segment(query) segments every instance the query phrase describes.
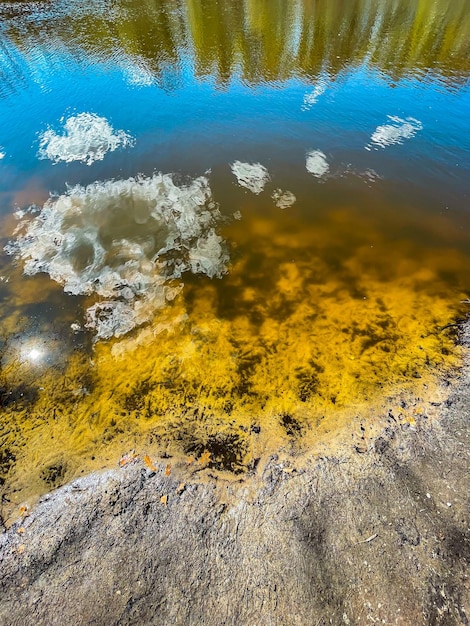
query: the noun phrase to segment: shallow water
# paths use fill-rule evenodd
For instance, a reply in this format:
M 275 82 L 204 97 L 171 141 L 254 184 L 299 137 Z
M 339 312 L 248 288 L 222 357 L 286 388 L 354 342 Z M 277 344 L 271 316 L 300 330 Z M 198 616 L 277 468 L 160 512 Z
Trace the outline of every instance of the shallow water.
M 470 76 L 470 15 L 465 2 L 360 0 L 333 4 L 325 1 L 160 1 L 0 3 L 0 232 L 5 249 L 0 257 L 1 377 L 0 472 L 6 499 L 12 502 L 57 485 L 82 471 L 116 461 L 127 449 L 205 456 L 213 468 L 241 471 L 264 451 L 334 430 L 348 415 L 459 364 L 453 324 L 468 312 L 469 283 Z

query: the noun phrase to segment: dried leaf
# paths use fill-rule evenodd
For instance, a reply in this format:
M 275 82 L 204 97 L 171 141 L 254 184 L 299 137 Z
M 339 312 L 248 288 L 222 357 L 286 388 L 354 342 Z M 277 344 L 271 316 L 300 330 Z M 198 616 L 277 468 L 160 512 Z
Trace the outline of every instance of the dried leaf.
M 29 513 L 28 507 L 26 506 L 22 506 L 19 508 L 19 512 L 20 516 L 27 516 Z
M 162 497 L 161 495 L 160 501 L 165 507 L 167 504 L 168 499 L 168 495 L 163 495 Z
M 166 464 L 165 475 L 168 476 L 171 474 L 171 463 Z
M 149 455 L 145 455 L 143 459 L 144 462 L 147 467 L 153 472 L 157 472 L 157 468 L 152 461 Z
M 187 465 L 191 465 L 195 460 L 194 456 L 189 456 L 188 458 L 187 456 L 186 463 Z
M 183 493 L 182 492 L 185 490 L 186 484 L 182 482 L 177 486 L 176 491 L 177 494 Z
M 22 554 L 23 553 L 25 549 L 25 545 L 24 544 L 20 544 L 17 548 L 17 552 L 18 554 Z
M 17 533 L 20 534 L 26 533 L 25 532 L 25 528 L 23 527 L 21 527 L 17 529 Z
M 204 467 L 210 462 L 211 454 L 209 451 L 205 450 L 204 451 L 199 459 L 199 463 Z
M 138 454 L 136 454 L 134 450 L 133 450 L 128 453 L 122 456 L 122 457 L 119 462 L 119 467 L 123 467 L 133 462 L 138 458 Z

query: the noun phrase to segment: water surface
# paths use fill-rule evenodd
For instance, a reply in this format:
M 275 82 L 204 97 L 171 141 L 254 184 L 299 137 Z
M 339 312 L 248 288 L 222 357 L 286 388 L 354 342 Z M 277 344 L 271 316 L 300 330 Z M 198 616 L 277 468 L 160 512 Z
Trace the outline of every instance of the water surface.
M 470 16 L 466 2 L 365 0 L 331 3 L 324 0 L 277 1 L 79 2 L 0 3 L 0 204 L 2 247 L 0 292 L 2 365 L 1 376 L 0 470 L 6 500 L 13 503 L 65 481 L 79 472 L 114 461 L 128 449 L 205 457 L 213 468 L 240 472 L 266 451 L 321 436 L 343 424 L 346 416 L 460 363 L 454 323 L 467 313 L 469 292 L 470 68 Z

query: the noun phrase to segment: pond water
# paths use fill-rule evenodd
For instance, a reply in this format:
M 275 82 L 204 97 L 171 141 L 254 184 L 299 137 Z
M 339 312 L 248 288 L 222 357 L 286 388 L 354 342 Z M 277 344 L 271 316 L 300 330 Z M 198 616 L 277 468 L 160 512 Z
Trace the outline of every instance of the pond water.
M 470 16 L 467 0 L 352 0 L 332 3 L 325 0 L 152 0 L 0 2 L 0 265 L 1 362 L 0 481 L 9 506 L 93 468 L 114 462 L 127 450 L 190 455 L 216 469 L 241 472 L 264 451 L 331 431 L 365 406 L 460 364 L 454 324 L 468 312 L 470 239 Z

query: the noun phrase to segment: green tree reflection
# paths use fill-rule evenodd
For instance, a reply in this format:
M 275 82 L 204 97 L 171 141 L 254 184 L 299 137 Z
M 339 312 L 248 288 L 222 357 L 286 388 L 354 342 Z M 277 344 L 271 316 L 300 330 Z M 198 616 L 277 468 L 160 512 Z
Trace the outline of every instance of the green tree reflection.
M 51 9 L 52 19 L 35 19 L 33 13 L 27 20 L 24 10 L 20 12 L 0 3 L 3 35 L 25 54 L 35 45 L 64 46 L 75 54 L 86 54 L 102 61 L 123 63 L 129 70 L 159 81 L 170 88 L 180 72 L 182 59 L 192 58 L 197 76 L 213 76 L 219 85 L 227 84 L 235 74 L 249 83 L 268 81 L 284 81 L 295 76 L 310 80 L 324 72 L 333 77 L 348 68 L 362 65 L 385 73 L 394 81 L 411 74 L 417 76 L 431 72 L 444 80 L 447 84 L 457 86 L 468 79 L 470 67 L 470 13 L 467 0 L 323 0 L 141 0 L 119 0 L 110 10 L 99 4 L 90 3 L 89 9 L 57 14 Z M 12 60 L 5 46 L 0 51 L 4 74 Z

